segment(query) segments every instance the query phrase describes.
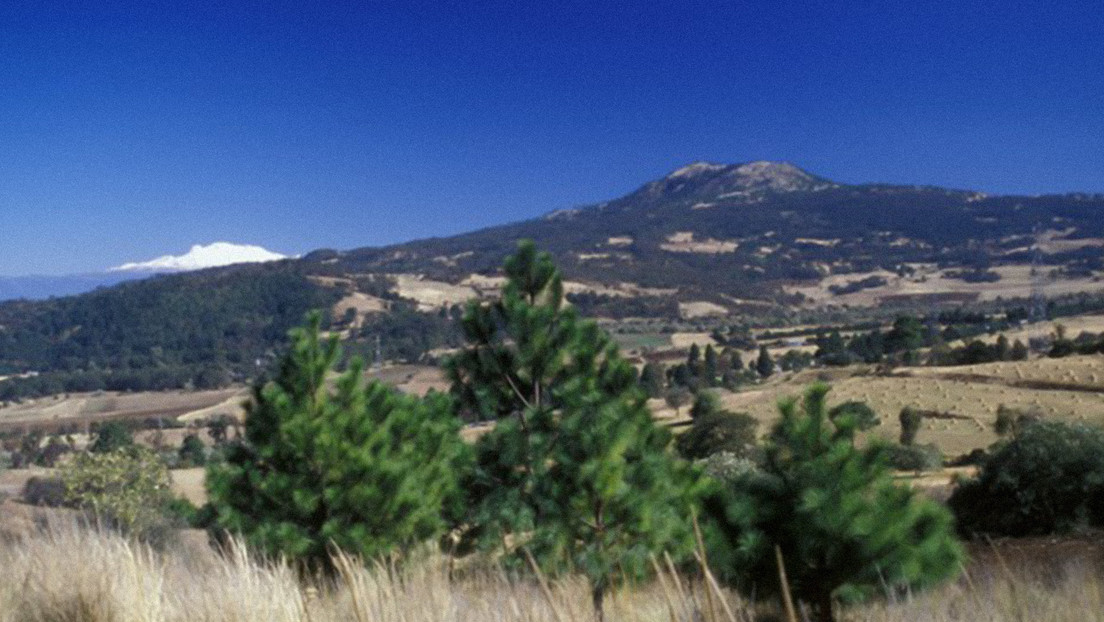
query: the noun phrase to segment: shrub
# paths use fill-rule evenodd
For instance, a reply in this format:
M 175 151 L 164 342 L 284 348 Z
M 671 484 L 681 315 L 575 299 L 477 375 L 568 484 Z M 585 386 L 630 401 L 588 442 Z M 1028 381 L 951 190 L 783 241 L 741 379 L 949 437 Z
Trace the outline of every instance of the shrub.
M 682 456 L 691 460 L 701 459 L 722 451 L 740 458 L 749 458 L 753 455 L 757 439 L 758 421 L 745 413 L 732 413 L 725 410 L 694 418 L 690 429 L 677 438 L 676 447 Z
M 111 421 L 102 424 L 96 432 L 95 439 L 89 448 L 92 453 L 109 453 L 124 448 L 132 446 L 134 442 L 132 432 L 128 426 L 121 422 Z
M 997 535 L 1020 536 L 1066 532 L 1080 527 L 1104 525 L 1104 431 L 1093 427 L 1055 422 L 1038 422 L 1021 430 L 1018 435 L 998 446 L 982 468 L 977 478 L 965 481 L 952 494 L 949 503 L 957 518 L 959 529 L 966 534 L 987 533 Z
M 695 462 L 697 466 L 701 467 L 705 474 L 726 484 L 732 484 L 757 473 L 759 469 L 755 461 L 749 458 L 739 456 L 731 452 L 725 451 L 719 451 Z
M 1041 420 L 1041 414 L 1035 409 L 1022 409 L 1014 408 L 1001 404 L 998 408 L 993 427 L 994 432 L 1000 437 L 1017 436 L 1025 429 Z
M 83 453 L 64 465 L 58 473 L 65 486 L 67 504 L 87 510 L 103 523 L 140 538 L 146 538 L 164 526 L 166 506 L 172 501 L 171 482 L 168 469 L 158 456 L 146 448 L 132 446 L 107 453 Z
M 829 418 L 834 422 L 840 418 L 845 416 L 853 418 L 854 424 L 859 431 L 864 431 L 880 425 L 880 419 L 871 407 L 862 401 L 851 400 L 840 404 L 832 408 L 828 414 Z
M 755 368 L 759 375 L 764 379 L 774 374 L 775 364 L 766 346 L 764 345 L 760 347 L 758 357 L 755 364 Z
M 61 458 L 72 451 L 72 447 L 59 439 L 55 436 L 50 438 L 45 447 L 42 448 L 36 459 L 36 463 L 47 468 L 54 468 L 60 462 Z
M 899 415 L 899 420 L 901 429 L 899 439 L 899 443 L 904 446 L 908 446 L 913 444 L 920 430 L 923 419 L 923 413 L 910 406 L 902 409 Z
M 182 467 L 203 466 L 206 462 L 206 449 L 202 441 L 197 434 L 191 433 L 184 437 L 181 446 L 178 451 L 178 458 Z
M 64 483 L 59 477 L 47 477 L 33 476 L 27 480 L 23 488 L 22 497 L 27 504 L 35 506 L 52 507 L 60 507 L 66 504 L 66 488 Z
M 688 415 L 693 419 L 704 418 L 719 413 L 722 409 L 719 398 L 711 391 L 703 390 L 696 393 Z
M 932 444 L 924 445 L 894 445 L 887 448 L 887 458 L 890 465 L 896 470 L 918 472 L 939 470 L 942 466 L 943 456 L 938 447 Z
M 947 466 L 955 467 L 970 466 L 981 466 L 989 459 L 989 453 L 985 450 L 980 448 L 976 448 L 967 453 L 959 455 L 947 461 Z

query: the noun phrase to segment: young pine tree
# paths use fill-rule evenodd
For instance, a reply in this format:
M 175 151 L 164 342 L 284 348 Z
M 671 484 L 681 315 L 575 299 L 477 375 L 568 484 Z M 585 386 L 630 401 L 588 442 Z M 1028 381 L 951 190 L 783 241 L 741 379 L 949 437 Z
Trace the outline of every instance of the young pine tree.
M 801 410 L 794 399 L 780 403 L 781 419 L 772 433 L 761 469 L 753 472 L 711 498 L 706 508 L 711 520 L 711 560 L 725 578 L 741 584 L 749 591 L 774 591 L 777 587 L 776 546 L 780 550 L 793 594 L 812 609 L 816 621 L 829 622 L 834 619 L 833 604 L 836 599 L 857 599 L 872 593 L 929 585 L 957 572 L 963 553 L 952 532 L 952 519 L 945 507 L 893 482 L 882 445 L 861 449 L 855 446 L 856 421 L 852 416 L 830 420 L 825 407 L 826 385 L 815 385 L 806 392 Z
M 320 316 L 315 313 L 306 327 L 292 330 L 292 343 L 273 382 L 255 387 L 245 423 L 244 440 L 229 447 L 225 463 L 212 465 L 208 472 L 208 490 L 220 527 L 244 536 L 250 544 L 267 553 L 305 562 L 311 568 L 328 569 L 332 547 L 367 558 L 390 554 L 444 533 L 446 507 L 458 499 L 458 474 L 468 453 L 460 438 L 447 396 L 432 393 L 422 401 L 375 382 L 364 385 L 360 360 L 354 360 L 345 373 L 332 382 L 329 376 L 340 356 L 337 339 L 320 339 Z
M 676 560 L 690 553 L 693 539 L 689 524 L 698 484 L 688 465 L 671 455 L 669 433 L 653 423 L 632 367 L 620 357 L 615 344 L 593 322 L 580 320 L 572 307 L 565 306 L 561 278 L 547 253 L 538 253 L 531 242 L 523 242 L 504 267 L 508 280 L 500 299 L 487 304 L 470 303 L 462 323 L 468 346 L 447 362 L 447 368 L 463 417 L 498 421 L 476 444 L 476 468 L 468 486 L 470 511 L 466 521 L 471 535 L 485 549 L 505 549 L 507 561 L 530 554 L 544 571 L 555 573 L 574 569 L 590 579 L 595 610 L 601 618 L 603 597 L 614 580 L 639 577 L 649 572 L 649 555 L 668 551 Z

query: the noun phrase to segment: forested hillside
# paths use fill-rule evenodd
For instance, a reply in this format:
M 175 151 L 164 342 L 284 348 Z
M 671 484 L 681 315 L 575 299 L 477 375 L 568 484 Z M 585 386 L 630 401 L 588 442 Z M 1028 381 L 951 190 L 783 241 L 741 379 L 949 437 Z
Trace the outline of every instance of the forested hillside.
M 0 375 L 41 372 L 39 376 L 0 383 L 0 395 L 105 389 L 116 390 L 170 388 L 188 385 L 215 386 L 253 374 L 258 359 L 268 358 L 285 337 L 288 329 L 301 321 L 308 309 L 330 309 L 339 293 L 313 283 L 290 264 L 272 266 L 250 266 L 152 278 L 82 295 L 39 302 L 13 302 L 0 305 Z

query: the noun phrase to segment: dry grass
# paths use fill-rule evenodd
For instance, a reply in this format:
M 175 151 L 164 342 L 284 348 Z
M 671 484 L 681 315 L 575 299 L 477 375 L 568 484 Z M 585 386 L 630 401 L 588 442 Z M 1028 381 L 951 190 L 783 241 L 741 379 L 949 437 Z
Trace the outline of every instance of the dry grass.
M 154 417 L 177 418 L 187 419 L 221 413 L 240 414 L 241 403 L 248 394 L 243 388 L 234 388 L 206 391 L 177 391 L 126 393 L 101 392 L 96 393 L 60 395 L 26 400 L 19 404 L 11 404 L 0 408 L 0 424 L 11 428 L 23 425 L 74 423 L 82 424 L 96 420 L 111 419 L 141 419 Z
M 807 305 L 868 306 L 878 305 L 886 296 L 907 295 L 957 294 L 975 294 L 981 300 L 994 300 L 1000 297 L 1006 298 L 1029 297 L 1036 282 L 1030 265 L 998 266 L 991 269 L 1000 274 L 1001 280 L 994 282 L 970 283 L 949 277 L 948 272 L 932 264 L 909 264 L 917 272 L 905 278 L 884 270 L 867 272 L 830 275 L 813 284 L 785 287 L 788 293 L 800 293 L 808 298 Z M 1040 284 L 1046 297 L 1050 298 L 1068 294 L 1099 291 L 1104 288 L 1104 284 L 1089 277 L 1082 278 L 1043 279 Z M 834 295 L 829 288 L 874 276 L 885 278 L 887 284 L 844 295 Z M 1046 273 L 1061 266 L 1045 265 L 1041 269 Z
M 936 377 L 952 375 L 964 375 L 983 376 L 998 381 L 1012 384 L 1035 381 L 1058 384 L 1080 385 L 1084 388 L 1104 391 L 1104 357 L 1089 355 L 1077 355 L 1058 359 L 1042 358 L 1025 361 L 1000 362 L 944 368 L 937 367 L 915 368 L 905 371 L 916 376 Z
M 171 471 L 172 484 L 173 492 L 199 507 L 207 502 L 207 494 L 205 486 L 205 467 L 184 469 L 175 469 Z
M 28 537 L 0 544 L 0 562 L 5 569 L 5 581 L 0 582 L 0 622 L 253 622 L 328 622 L 332 621 L 383 622 L 564 622 L 593 619 L 587 583 L 576 577 L 548 584 L 510 578 L 502 572 L 468 570 L 463 578 L 450 579 L 446 561 L 434 556 L 400 569 L 379 564 L 366 567 L 349 558 L 338 559 L 339 574 L 332 580 L 302 582 L 287 564 L 258 562 L 239 546 L 220 556 L 199 544 L 160 554 L 112 535 L 85 531 L 63 524 Z M 1076 621 L 1104 620 L 1104 579 L 1089 565 L 1080 562 L 1056 573 L 1015 573 L 1003 566 L 992 572 L 976 568 L 959 581 L 927 593 L 901 596 L 845 609 L 840 619 L 871 622 L 924 621 L 932 622 L 1025 620 Z M 702 581 L 666 573 L 655 583 L 613 592 L 607 600 L 607 621 L 750 622 L 757 617 L 740 595 L 717 588 L 707 590 Z M 774 608 L 768 604 L 759 606 L 760 615 Z
M 947 455 L 954 455 L 989 446 L 998 439 L 991 429 L 1000 405 L 1037 411 L 1047 418 L 1104 425 L 1104 356 L 1076 356 L 1062 359 L 1039 359 L 1016 363 L 1009 362 L 970 366 L 902 369 L 893 376 L 874 376 L 868 368 L 855 367 L 832 370 L 812 370 L 774 380 L 754 389 L 736 393 L 722 393 L 722 401 L 730 410 L 747 412 L 761 422 L 765 431 L 777 418 L 777 401 L 782 397 L 799 395 L 811 382 L 823 378 L 831 383 L 830 403 L 856 400 L 867 402 L 880 416 L 883 422 L 871 433 L 893 441 L 899 434 L 898 412 L 906 406 L 956 415 L 963 418 L 926 420 L 920 434 L 920 442 L 936 444 Z M 1032 382 L 1052 383 L 1056 388 L 1043 389 L 1032 386 Z
M 419 395 L 425 395 L 429 390 L 448 391 L 449 384 L 442 368 L 423 365 L 400 364 L 386 366 L 381 369 L 370 369 L 366 371 L 366 378 L 374 379 L 394 386 L 404 393 Z

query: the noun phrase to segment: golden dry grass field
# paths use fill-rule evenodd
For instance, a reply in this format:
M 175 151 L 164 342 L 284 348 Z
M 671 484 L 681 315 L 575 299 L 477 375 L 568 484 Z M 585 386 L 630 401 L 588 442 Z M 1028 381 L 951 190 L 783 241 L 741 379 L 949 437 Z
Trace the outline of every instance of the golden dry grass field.
M 247 391 L 239 387 L 209 391 L 180 391 L 125 393 L 104 392 L 62 395 L 28 400 L 0 407 L 0 428 L 15 429 L 19 426 L 81 424 L 105 420 L 159 417 L 184 420 L 202 418 L 218 414 L 240 415 L 242 402 L 248 395 Z
M 880 415 L 882 423 L 870 433 L 891 440 L 896 439 L 900 431 L 897 416 L 905 406 L 948 414 L 951 418 L 926 418 L 918 442 L 936 444 L 948 457 L 988 446 L 998 439 L 991 429 L 1000 406 L 1036 411 L 1045 418 L 1085 422 L 1104 426 L 1104 356 L 1073 356 L 1062 359 L 1036 359 L 1020 362 L 1006 362 L 956 367 L 901 368 L 888 375 L 878 375 L 869 367 L 856 366 L 832 370 L 809 370 L 770 381 L 738 393 L 720 392 L 723 403 L 731 410 L 746 412 L 768 426 L 777 416 L 777 403 L 782 398 L 800 395 L 803 388 L 816 381 L 828 381 L 832 388 L 829 398 L 831 404 L 854 400 L 866 402 Z
M 286 564 L 261 562 L 236 545 L 221 554 L 206 546 L 202 538 L 185 537 L 161 553 L 112 535 L 80 529 L 65 515 L 34 516 L 27 510 L 26 523 L 46 525 L 0 541 L 0 560 L 7 580 L 0 582 L 0 622 L 445 622 L 565 622 L 594 619 L 587 582 L 574 576 L 547 583 L 514 579 L 493 568 L 472 568 L 451 577 L 447 560 L 430 552 L 398 568 L 343 559 L 333 580 L 304 581 Z M 1040 561 L 1033 543 L 998 543 L 976 551 L 962 578 L 927 592 L 890 595 L 839 610 L 839 620 L 850 622 L 1092 622 L 1104 620 L 1104 583 L 1094 568 L 1100 561 L 1100 546 L 1082 539 L 1058 543 L 1037 543 L 1050 551 L 1059 546 L 1063 558 Z M 714 585 L 692 570 L 684 574 L 663 573 L 658 580 L 613 591 L 605 602 L 608 622 L 747 622 L 785 619 L 775 599 L 753 604 L 742 594 Z
M 1035 286 L 1040 286 L 1045 296 L 1051 297 L 1084 292 L 1095 292 L 1104 289 L 1104 282 L 1092 277 L 1064 278 L 1038 278 L 1032 274 L 1032 265 L 995 266 L 991 269 L 1002 277 L 996 282 L 971 283 L 949 276 L 950 270 L 942 269 L 933 264 L 910 264 L 914 272 L 906 277 L 884 270 L 861 273 L 831 275 L 814 284 L 787 287 L 787 292 L 804 294 L 808 305 L 828 305 L 866 307 L 878 305 L 888 297 L 945 295 L 950 294 L 968 296 L 981 301 L 1030 297 Z M 880 277 L 886 281 L 884 285 L 842 295 L 834 294 L 830 289 L 870 277 Z M 1061 267 L 1054 265 L 1044 265 L 1039 268 L 1045 275 Z
M 186 423 L 191 423 L 226 414 L 241 420 L 244 416 L 244 402 L 249 398 L 250 390 L 241 386 L 211 391 L 178 391 L 125 393 L 105 392 L 60 395 L 25 400 L 21 403 L 0 405 L 0 429 L 18 430 L 27 427 L 49 428 L 75 424 L 79 427 L 96 421 L 115 420 L 136 420 L 160 417 Z M 441 369 L 422 365 L 391 365 L 378 370 L 369 370 L 365 375 L 393 385 L 406 392 L 422 395 L 431 389 L 444 390 L 448 387 Z M 170 430 L 165 432 L 170 441 L 176 439 L 181 433 Z

